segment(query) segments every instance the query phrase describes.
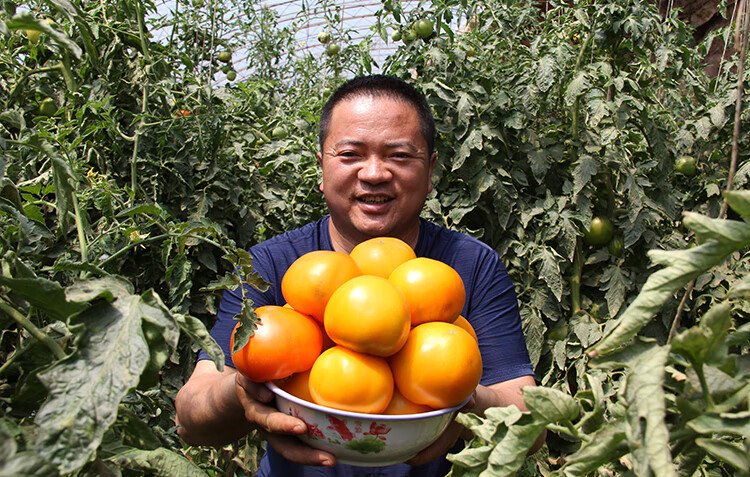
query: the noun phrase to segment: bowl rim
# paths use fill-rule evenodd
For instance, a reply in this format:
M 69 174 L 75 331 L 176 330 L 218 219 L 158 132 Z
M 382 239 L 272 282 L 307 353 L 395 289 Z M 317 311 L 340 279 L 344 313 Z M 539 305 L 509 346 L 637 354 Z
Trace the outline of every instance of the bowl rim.
M 458 405 L 454 406 L 421 413 L 407 414 L 374 414 L 364 413 L 342 410 L 320 405 L 313 402 L 301 399 L 287 392 L 274 383 L 269 381 L 264 384 L 275 394 L 304 407 L 327 413 L 353 418 L 383 421 L 400 421 L 426 419 L 451 413 L 460 409 L 466 405 L 471 399 L 471 395 Z

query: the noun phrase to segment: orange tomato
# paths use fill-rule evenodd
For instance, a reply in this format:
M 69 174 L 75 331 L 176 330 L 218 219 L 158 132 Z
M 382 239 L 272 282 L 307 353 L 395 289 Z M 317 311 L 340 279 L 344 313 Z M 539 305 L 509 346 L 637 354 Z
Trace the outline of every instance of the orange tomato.
M 482 374 L 482 359 L 477 343 L 468 332 L 451 323 L 439 322 L 430 322 L 416 326 L 411 330 L 408 340 L 401 350 L 389 359 L 396 386 L 408 400 L 438 409 L 458 405 L 468 398 L 478 385 Z
M 309 390 L 309 380 L 310 370 L 309 370 L 298 373 L 296 373 L 282 380 L 278 380 L 276 383 L 280 388 L 298 398 L 311 402 L 313 402 L 313 400 Z
M 459 315 L 457 319 L 452 323 L 458 326 L 469 332 L 476 341 L 479 341 L 475 331 L 470 323 L 466 318 L 461 315 Z
M 322 322 L 318 322 L 316 321 L 320 326 L 321 324 L 321 331 L 323 335 L 323 350 L 327 349 L 335 345 L 335 344 L 327 334 L 322 326 Z M 287 303 L 282 306 L 285 308 L 294 309 Z
M 430 258 L 420 257 L 404 263 L 396 268 L 388 278 L 405 293 L 411 314 L 411 322 L 412 326 L 432 321 L 442 321 L 450 323 L 456 320 L 463 308 L 465 300 L 465 290 L 463 282 L 459 274 L 450 266 L 442 262 Z
M 387 361 L 383 358 L 354 351 L 341 346 L 335 346 L 321 353 L 311 368 L 309 379 L 309 389 L 314 402 L 321 405 L 342 410 L 365 413 L 382 413 L 390 402 L 394 387 L 393 377 Z
M 399 392 L 397 388 L 394 388 L 393 396 L 388 406 L 383 413 L 384 414 L 394 415 L 413 414 L 428 412 L 434 410 L 434 409 L 428 406 L 415 403 L 407 399 Z
M 256 308 L 255 312 L 260 320 L 254 333 L 245 346 L 231 356 L 237 370 L 249 379 L 256 382 L 263 382 L 285 378 L 295 373 L 309 370 L 321 352 L 323 339 L 319 325 L 310 317 L 287 308 L 269 305 Z M 234 348 L 234 337 L 239 322 L 231 334 L 230 349 Z
M 363 273 L 388 278 L 392 272 L 396 267 L 409 260 L 417 258 L 412 248 L 400 239 L 392 237 L 377 237 L 360 243 L 350 252 L 350 255 Z
M 285 299 L 290 306 L 301 313 L 310 315 L 318 321 L 323 323 L 324 311 L 328 300 L 333 292 L 344 283 L 352 278 L 361 275 L 361 272 L 349 255 L 339 252 L 321 250 L 307 253 L 298 258 L 288 269 L 283 276 L 281 286 L 282 293 Z
M 408 306 L 404 294 L 388 279 L 372 275 L 363 275 L 354 278 L 343 284 L 332 294 L 325 311 L 324 320 L 325 331 L 334 342 L 355 351 L 386 357 L 396 353 L 404 344 L 409 334 L 411 320 Z

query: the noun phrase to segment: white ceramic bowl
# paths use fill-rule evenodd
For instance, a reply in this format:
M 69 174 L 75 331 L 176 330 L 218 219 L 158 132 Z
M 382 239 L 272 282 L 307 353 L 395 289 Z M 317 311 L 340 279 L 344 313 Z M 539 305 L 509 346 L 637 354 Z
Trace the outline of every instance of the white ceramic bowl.
M 370 467 L 384 466 L 403 462 L 411 458 L 438 438 L 453 419 L 457 411 L 464 406 L 469 399 L 457 406 L 418 414 L 396 415 L 371 414 L 343 411 L 323 406 L 297 398 L 272 383 L 266 384 L 275 395 L 275 404 L 280 411 L 299 418 L 307 424 L 308 433 L 299 437 L 308 445 L 331 453 L 336 456 L 338 463 Z

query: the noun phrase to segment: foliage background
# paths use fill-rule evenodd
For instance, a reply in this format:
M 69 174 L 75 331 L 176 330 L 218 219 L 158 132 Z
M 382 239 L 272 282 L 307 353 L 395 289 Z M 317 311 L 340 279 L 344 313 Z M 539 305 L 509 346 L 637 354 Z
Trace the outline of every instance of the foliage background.
M 210 1 L 182 4 L 174 18 L 155 18 L 153 3 L 128 0 L 101 3 L 52 0 L 3 4 L 0 59 L 0 267 L 0 401 L 0 474 L 251 474 L 263 445 L 254 435 L 222 450 L 182 446 L 174 430 L 173 397 L 191 371 L 197 348 L 221 354 L 206 334 L 219 297 L 203 289 L 234 266 L 250 266 L 240 252 L 252 244 L 320 217 L 324 211 L 315 156 L 317 115 L 330 90 L 350 76 L 378 70 L 411 80 L 425 92 L 439 122 L 438 166 L 424 216 L 475 236 L 497 249 L 516 283 L 528 346 L 539 382 L 556 395 L 527 397 L 531 415 L 502 410 L 485 421 L 465 415 L 477 437 L 455 462 L 454 474 L 528 475 L 735 475 L 747 470 L 748 382 L 747 211 L 740 197 L 722 214 L 728 180 L 735 190 L 748 188 L 750 116 L 746 105 L 734 114 L 749 76 L 737 56 L 727 58 L 717 76 L 705 76 L 701 62 L 714 35 L 731 44 L 739 29 L 720 30 L 696 46 L 689 26 L 641 1 L 549 3 L 433 1 L 405 10 L 398 1 L 384 0 L 373 33 L 388 41 L 396 29 L 405 35 L 415 20 L 428 17 L 436 25 L 434 37 L 403 42 L 382 65 L 375 65 L 366 41 L 355 43 L 341 24 L 335 2 L 319 2 L 309 7 L 326 18 L 334 40 L 344 47 L 337 56 L 313 55 L 294 41 L 295 24 L 282 28 L 273 12 L 253 2 Z M 723 244 L 714 261 L 688 256 L 689 271 L 672 276 L 646 314 L 625 313 L 640 296 L 653 297 L 647 284 L 655 258 L 645 250 L 692 250 L 713 242 Z M 241 82 L 213 87 L 223 68 L 218 53 L 243 47 L 254 68 Z M 594 215 L 612 219 L 623 250 L 588 245 L 581 237 Z M 525 462 L 525 442 L 544 426 L 551 431 L 546 448 Z M 697 175 L 677 174 L 673 164 L 682 155 L 697 158 Z M 625 327 L 628 333 L 603 347 L 601 338 Z M 634 380 L 639 373 L 654 379 L 657 393 Z M 215 20 L 236 7 L 245 13 L 230 22 Z M 686 219 L 687 210 L 721 221 Z M 720 424 L 695 423 L 700 414 L 716 418 Z M 544 399 L 569 406 L 551 413 Z M 596 360 L 590 350 L 621 353 Z M 46 98 L 55 102 L 54 112 L 39 110 Z M 611 447 L 591 451 L 590 442 L 607 442 Z M 42 32 L 37 42 L 30 41 L 26 29 Z M 156 42 L 150 30 L 168 33 Z

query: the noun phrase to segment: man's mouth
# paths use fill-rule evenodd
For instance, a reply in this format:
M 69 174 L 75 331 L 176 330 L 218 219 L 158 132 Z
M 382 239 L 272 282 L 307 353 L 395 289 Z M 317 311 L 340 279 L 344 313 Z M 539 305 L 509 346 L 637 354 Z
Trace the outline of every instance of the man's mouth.
M 390 197 L 382 196 L 368 196 L 364 197 L 360 197 L 356 200 L 369 204 L 380 204 L 394 200 Z

